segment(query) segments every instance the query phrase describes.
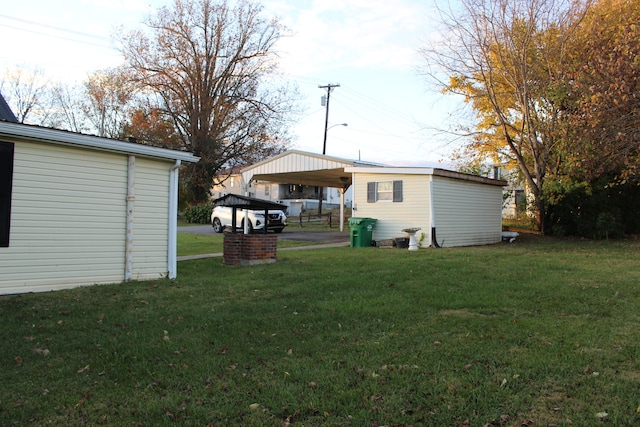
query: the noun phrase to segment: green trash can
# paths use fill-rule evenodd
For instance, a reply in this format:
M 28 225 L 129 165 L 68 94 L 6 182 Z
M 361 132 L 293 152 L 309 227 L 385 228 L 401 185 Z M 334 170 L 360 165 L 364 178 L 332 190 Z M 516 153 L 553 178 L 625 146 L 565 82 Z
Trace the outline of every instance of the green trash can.
M 367 247 L 371 246 L 372 238 L 372 232 L 377 220 L 373 218 L 362 218 L 353 217 L 349 218 L 350 234 L 350 247 Z

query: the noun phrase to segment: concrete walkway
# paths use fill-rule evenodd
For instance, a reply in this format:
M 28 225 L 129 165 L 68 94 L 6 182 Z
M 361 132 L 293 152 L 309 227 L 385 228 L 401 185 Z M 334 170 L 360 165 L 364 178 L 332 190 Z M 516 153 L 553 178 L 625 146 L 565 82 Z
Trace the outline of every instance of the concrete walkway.
M 312 245 L 300 246 L 281 248 L 276 249 L 278 252 L 283 251 L 304 250 L 328 248 L 333 247 L 342 247 L 349 246 L 351 242 L 340 242 L 338 243 L 332 243 Z M 218 257 L 222 257 L 224 253 L 220 252 L 219 253 L 203 254 L 198 255 L 182 256 L 177 256 L 177 261 L 181 261 L 201 259 Z

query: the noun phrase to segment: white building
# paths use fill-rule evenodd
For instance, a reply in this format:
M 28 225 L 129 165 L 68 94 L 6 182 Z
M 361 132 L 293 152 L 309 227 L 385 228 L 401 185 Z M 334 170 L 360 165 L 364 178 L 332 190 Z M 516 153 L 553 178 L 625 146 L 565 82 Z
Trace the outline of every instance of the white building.
M 0 121 L 0 166 L 2 179 L 0 191 L 0 293 L 4 294 L 61 289 L 83 285 L 176 276 L 176 250 L 178 170 L 182 162 L 195 162 L 199 159 L 188 153 L 11 122 Z
M 274 182 L 299 182 L 305 185 L 337 188 L 341 194 L 352 191 L 352 216 L 373 218 L 377 220 L 373 233 L 373 240 L 383 240 L 407 236 L 402 230 L 409 228 L 422 228 L 417 236 L 421 246 L 454 246 L 477 245 L 500 242 L 502 229 L 502 188 L 508 183 L 504 181 L 435 168 L 384 167 L 293 150 L 286 152 L 242 170 L 242 185 L 263 181 Z
M 502 188 L 506 185 L 505 181 L 434 168 L 368 167 L 349 167 L 344 170 L 353 174 L 354 199 L 353 206 L 353 217 L 377 218 L 373 234 L 373 240 L 383 240 L 406 236 L 401 230 L 409 228 L 421 228 L 416 235 L 420 247 L 437 246 L 464 246 L 489 244 L 501 241 L 502 223 Z

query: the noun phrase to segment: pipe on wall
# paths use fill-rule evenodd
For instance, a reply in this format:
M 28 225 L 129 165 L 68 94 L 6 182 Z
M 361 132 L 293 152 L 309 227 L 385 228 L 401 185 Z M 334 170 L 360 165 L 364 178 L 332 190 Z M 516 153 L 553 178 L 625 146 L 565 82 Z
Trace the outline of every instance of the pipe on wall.
M 128 155 L 127 176 L 127 186 L 126 209 L 126 232 L 125 255 L 125 281 L 132 281 L 133 259 L 134 233 L 135 190 L 135 155 Z
M 175 164 L 171 167 L 169 177 L 170 181 L 169 190 L 169 214 L 168 237 L 168 278 L 173 279 L 177 277 L 177 227 L 178 205 L 178 181 L 179 169 L 181 165 L 181 160 L 176 160 Z
M 433 174 L 430 178 L 430 193 L 429 197 L 430 205 L 430 214 L 431 218 L 430 219 L 431 225 L 430 242 L 429 246 L 436 248 L 441 248 L 437 241 L 436 230 L 435 212 L 434 191 L 434 179 Z

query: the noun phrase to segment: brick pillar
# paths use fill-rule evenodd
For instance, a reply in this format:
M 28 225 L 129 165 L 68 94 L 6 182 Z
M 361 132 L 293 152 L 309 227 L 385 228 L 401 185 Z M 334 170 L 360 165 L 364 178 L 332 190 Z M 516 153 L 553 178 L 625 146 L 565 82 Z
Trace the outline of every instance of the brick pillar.
M 240 264 L 244 265 L 251 265 L 276 262 L 277 258 L 277 236 L 274 234 L 266 234 L 261 233 L 255 234 L 243 235 L 243 241 Z
M 242 249 L 242 234 L 226 232 L 224 233 L 223 254 L 223 260 L 224 264 L 229 265 L 240 265 L 241 261 Z
M 225 232 L 224 236 L 223 253 L 223 262 L 227 265 L 252 265 L 277 262 L 277 236 L 274 234 L 237 234 Z

